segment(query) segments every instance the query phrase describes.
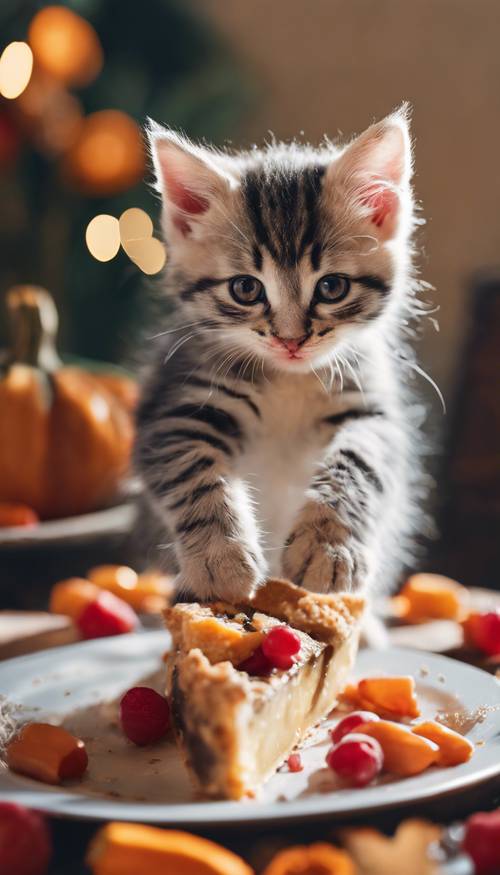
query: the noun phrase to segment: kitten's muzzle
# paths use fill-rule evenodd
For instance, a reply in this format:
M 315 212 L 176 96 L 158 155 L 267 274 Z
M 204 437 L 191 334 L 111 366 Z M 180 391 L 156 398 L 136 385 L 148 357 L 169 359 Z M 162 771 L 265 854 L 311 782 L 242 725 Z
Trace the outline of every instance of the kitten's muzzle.
M 307 333 L 299 337 L 291 338 L 273 337 L 273 342 L 274 344 L 285 348 L 289 354 L 294 355 L 298 352 L 300 348 L 305 342 L 308 338 Z

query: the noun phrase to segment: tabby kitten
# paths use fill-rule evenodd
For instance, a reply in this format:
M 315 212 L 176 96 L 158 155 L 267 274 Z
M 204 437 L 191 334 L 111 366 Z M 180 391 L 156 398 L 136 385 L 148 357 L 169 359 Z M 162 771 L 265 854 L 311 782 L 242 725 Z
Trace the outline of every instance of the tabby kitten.
M 169 254 L 164 290 L 174 301 L 179 321 L 160 335 L 160 347 L 145 384 L 138 414 L 137 469 L 176 547 L 179 588 L 203 600 L 216 596 L 230 601 L 246 596 L 269 575 L 282 575 L 314 591 L 350 590 L 365 591 L 394 583 L 412 525 L 411 482 L 415 463 L 410 419 L 402 390 L 408 373 L 402 360 L 403 328 L 412 312 L 416 286 L 411 267 L 411 237 L 415 224 L 411 186 L 412 159 L 407 116 L 404 107 L 340 149 L 327 141 L 320 148 L 275 142 L 263 149 L 231 154 L 191 143 L 185 137 L 152 124 L 149 133 L 157 184 L 163 199 L 163 226 Z

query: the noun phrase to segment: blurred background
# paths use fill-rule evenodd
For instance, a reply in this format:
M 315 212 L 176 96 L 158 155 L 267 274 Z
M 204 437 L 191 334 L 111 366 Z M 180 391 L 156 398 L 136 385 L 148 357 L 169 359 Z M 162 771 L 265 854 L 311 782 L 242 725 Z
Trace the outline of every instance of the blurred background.
M 466 583 L 497 587 L 500 552 L 500 247 L 498 150 L 500 135 L 500 9 L 497 0 L 380 0 L 376 4 L 366 0 L 190 0 L 76 0 L 56 6 L 24 0 L 1 0 L 0 19 L 0 296 L 17 284 L 38 284 L 50 290 L 60 315 L 59 351 L 95 370 L 95 362 L 131 362 L 146 319 L 148 292 L 166 257 L 158 240 L 158 203 L 144 180 L 150 178 L 140 130 L 147 116 L 213 142 L 246 147 L 273 132 L 277 137 L 319 141 L 324 134 L 352 136 L 408 99 L 412 105 L 416 155 L 415 189 L 428 223 L 418 232 L 421 276 L 437 289 L 424 296 L 440 308 L 416 329 L 420 364 L 442 390 L 448 411 L 445 417 L 436 393 L 422 375 L 414 384 L 429 411 L 426 428 L 430 440 L 429 465 L 437 481 L 432 500 L 440 537 L 425 544 L 420 567 L 452 574 Z M 8 537 L 9 569 L 27 547 Z M 8 343 L 7 310 L 3 308 L 0 325 L 0 346 Z

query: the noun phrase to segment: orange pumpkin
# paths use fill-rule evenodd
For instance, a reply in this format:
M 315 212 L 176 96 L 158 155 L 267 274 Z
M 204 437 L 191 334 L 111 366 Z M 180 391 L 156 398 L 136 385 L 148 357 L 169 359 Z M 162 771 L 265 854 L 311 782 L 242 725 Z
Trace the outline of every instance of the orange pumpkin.
M 12 346 L 0 368 L 0 501 L 23 503 L 34 509 L 42 519 L 62 517 L 92 511 L 106 504 L 112 497 L 128 466 L 133 436 L 132 420 L 122 401 L 89 372 L 77 367 L 64 366 L 57 355 L 55 341 L 58 322 L 57 312 L 51 296 L 43 289 L 32 286 L 17 286 L 7 294 L 7 308 L 12 334 Z

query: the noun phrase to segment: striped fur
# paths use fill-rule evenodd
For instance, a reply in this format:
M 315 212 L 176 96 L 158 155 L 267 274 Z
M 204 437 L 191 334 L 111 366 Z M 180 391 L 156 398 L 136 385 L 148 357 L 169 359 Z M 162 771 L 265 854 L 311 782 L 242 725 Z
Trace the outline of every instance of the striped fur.
M 410 480 L 416 469 L 412 419 L 404 388 L 408 371 L 397 351 L 405 348 L 402 326 L 414 312 L 416 284 L 411 267 L 411 240 L 414 224 L 410 183 L 411 161 L 406 118 L 402 112 L 378 124 L 342 150 L 328 143 L 319 148 L 273 144 L 264 150 L 230 155 L 194 145 L 174 133 L 153 127 L 150 133 L 157 180 L 164 199 L 164 230 L 170 254 L 165 289 L 176 303 L 176 320 L 158 340 L 139 408 L 135 465 L 174 544 L 179 568 L 178 586 L 202 599 L 216 596 L 232 600 L 250 593 L 268 573 L 281 574 L 317 591 L 387 588 L 395 581 L 415 518 Z M 262 299 L 244 304 L 231 293 L 232 277 L 253 276 L 265 287 Z M 322 300 L 316 284 L 323 276 L 340 276 L 347 293 L 339 302 Z

